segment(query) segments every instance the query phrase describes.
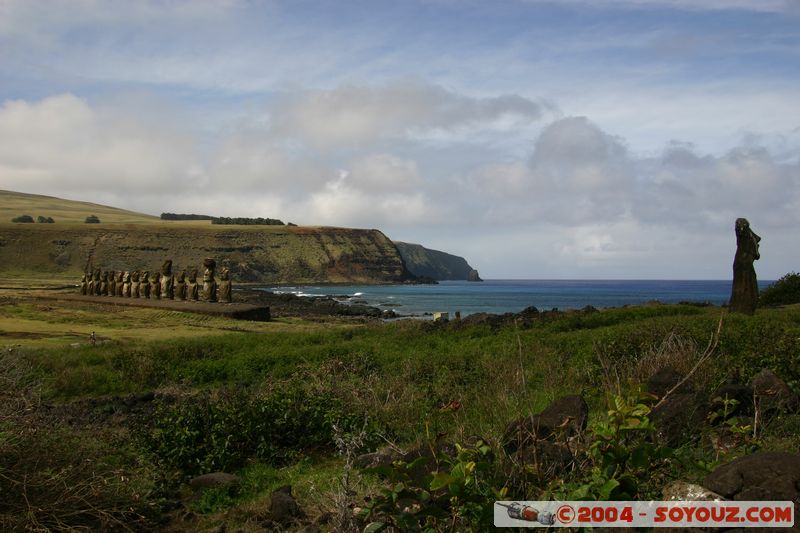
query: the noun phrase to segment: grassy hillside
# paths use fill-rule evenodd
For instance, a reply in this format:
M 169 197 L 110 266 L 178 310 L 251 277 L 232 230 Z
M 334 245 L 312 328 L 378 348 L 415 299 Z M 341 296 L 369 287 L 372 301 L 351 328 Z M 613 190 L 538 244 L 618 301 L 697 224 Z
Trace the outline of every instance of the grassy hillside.
M 0 190 L 0 227 L 13 224 L 10 220 L 20 215 L 31 215 L 35 220 L 38 216 L 51 217 L 58 223 L 83 224 L 87 216 L 94 215 L 100 218 L 103 223 L 124 224 L 146 224 L 161 223 L 159 217 L 87 202 L 75 201 L 46 196 L 9 191 Z
M 384 283 L 402 281 L 408 276 L 395 245 L 378 230 L 368 230 L 324 227 L 256 226 L 211 225 L 209 221 L 163 221 L 155 217 L 93 204 L 19 193 L 1 192 L 0 198 L 0 278 L 6 285 L 34 281 L 39 284 L 74 282 L 89 265 L 106 270 L 158 270 L 165 259 L 173 259 L 175 271 L 201 269 L 203 258 L 214 257 L 219 265 L 229 268 L 235 281 L 266 283 L 308 283 L 335 282 Z M 54 224 L 11 224 L 10 219 L 21 214 L 54 217 Z M 84 218 L 91 214 L 99 216 L 101 224 L 84 224 Z
M 394 241 L 409 271 L 417 276 L 424 276 L 439 280 L 468 280 L 468 275 L 472 268 L 464 258 L 436 250 L 429 249 L 417 244 Z

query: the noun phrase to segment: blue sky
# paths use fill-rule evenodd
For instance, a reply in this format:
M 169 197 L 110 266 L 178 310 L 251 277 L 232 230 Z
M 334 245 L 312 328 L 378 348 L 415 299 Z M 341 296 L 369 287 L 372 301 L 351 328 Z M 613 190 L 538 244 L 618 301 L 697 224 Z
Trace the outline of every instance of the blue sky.
M 800 1 L 794 0 L 345 1 L 341 2 L 205 0 L 186 1 L 0 0 L 0 188 L 90 200 L 157 214 L 163 211 L 277 217 L 303 224 L 381 228 L 388 236 L 463 255 L 488 278 L 724 278 L 730 275 L 735 217 L 746 216 L 763 238 L 759 275 L 771 279 L 798 268 L 796 227 L 800 221 Z

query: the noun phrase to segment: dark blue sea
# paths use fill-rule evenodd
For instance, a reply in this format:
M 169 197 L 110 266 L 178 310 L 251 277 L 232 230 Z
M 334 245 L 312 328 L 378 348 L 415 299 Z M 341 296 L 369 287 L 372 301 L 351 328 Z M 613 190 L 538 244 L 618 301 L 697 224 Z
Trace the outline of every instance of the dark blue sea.
M 727 280 L 487 280 L 483 282 L 445 281 L 435 285 L 345 285 L 323 286 L 272 287 L 266 289 L 275 292 L 289 292 L 303 296 L 327 295 L 335 297 L 343 302 L 362 303 L 394 311 L 401 315 L 421 316 L 435 312 L 460 312 L 464 315 L 482 312 L 493 313 L 518 312 L 529 306 L 534 306 L 541 310 L 558 309 L 578 309 L 589 305 L 599 308 L 617 307 L 629 304 L 640 304 L 655 300 L 665 303 L 676 303 L 684 301 L 707 302 L 717 305 L 725 304 L 730 297 L 731 281 Z M 773 282 L 767 280 L 758 282 L 762 288 Z

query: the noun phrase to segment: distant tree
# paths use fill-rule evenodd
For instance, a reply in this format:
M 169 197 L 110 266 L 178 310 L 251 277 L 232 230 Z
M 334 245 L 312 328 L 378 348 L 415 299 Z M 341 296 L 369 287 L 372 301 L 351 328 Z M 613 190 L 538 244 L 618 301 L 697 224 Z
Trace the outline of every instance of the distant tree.
M 231 225 L 286 225 L 280 220 L 276 219 L 257 217 L 259 218 L 237 217 L 216 217 L 212 219 L 212 224 Z
M 28 215 L 22 215 L 12 219 L 12 222 L 19 223 L 34 223 L 34 220 L 32 216 Z
M 207 215 L 187 214 L 166 213 L 162 213 L 159 217 L 163 220 L 213 220 L 215 217 Z
M 788 305 L 800 303 L 800 273 L 790 272 L 760 292 L 759 297 L 759 304 L 763 306 Z
M 40 223 L 54 223 L 54 219 L 51 217 L 45 217 L 41 215 L 37 217 L 37 222 Z
M 53 223 L 55 222 L 53 218 L 51 217 L 47 217 L 46 222 L 47 223 Z
M 98 224 L 101 222 L 99 218 L 94 215 L 90 215 L 86 217 L 85 222 L 85 223 L 90 224 Z

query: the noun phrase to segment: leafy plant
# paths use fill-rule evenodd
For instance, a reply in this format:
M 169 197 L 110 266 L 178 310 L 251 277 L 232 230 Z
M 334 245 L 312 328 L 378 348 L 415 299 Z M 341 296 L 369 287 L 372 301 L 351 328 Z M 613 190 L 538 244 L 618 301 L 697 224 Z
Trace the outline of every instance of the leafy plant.
M 499 488 L 495 478 L 496 471 L 491 448 L 481 440 L 470 446 L 456 445 L 456 456 L 451 457 L 444 453 L 434 454 L 438 466 L 436 470 L 421 477 L 413 473 L 424 466 L 432 458 L 424 454 L 410 463 L 398 461 L 391 465 L 366 470 L 384 476 L 386 486 L 378 496 L 374 497 L 360 515 L 362 519 L 370 521 L 364 532 L 375 533 L 393 528 L 409 532 L 462 531 L 487 531 L 493 528 L 493 502 L 507 498 L 507 487 Z M 431 446 L 432 451 L 440 447 L 435 441 Z
M 765 306 L 786 305 L 800 303 L 800 273 L 794 272 L 790 272 L 760 292 L 759 297 L 759 304 Z
M 654 398 L 648 393 L 637 390 L 626 395 L 617 395 L 611 398 L 606 420 L 597 420 L 587 428 L 586 437 L 590 443 L 586 454 L 592 467 L 584 477 L 566 485 L 559 496 L 569 500 L 635 500 L 643 492 L 644 486 L 651 476 L 650 471 L 653 466 L 671 455 L 671 449 L 655 444 L 651 438 L 654 428 L 649 418 L 650 408 L 645 402 Z

